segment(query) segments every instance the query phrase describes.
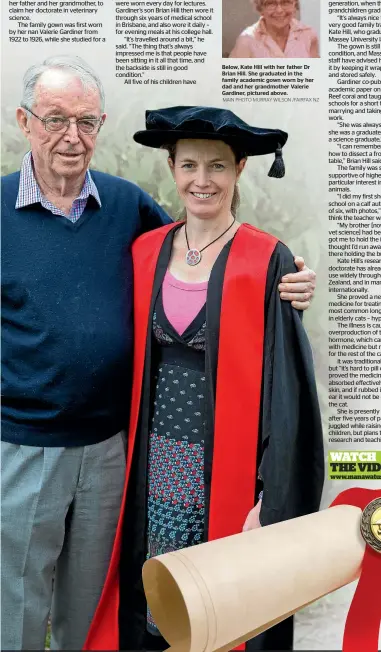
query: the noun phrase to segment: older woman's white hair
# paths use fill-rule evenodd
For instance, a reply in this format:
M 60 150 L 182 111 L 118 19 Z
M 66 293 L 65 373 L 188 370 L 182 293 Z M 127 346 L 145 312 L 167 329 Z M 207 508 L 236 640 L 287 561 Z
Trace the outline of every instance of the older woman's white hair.
M 261 13 L 266 4 L 267 4 L 268 0 L 250 0 L 250 2 L 253 6 L 258 12 L 259 13 Z M 300 9 L 300 5 L 299 0 L 293 0 L 295 7 L 296 11 Z

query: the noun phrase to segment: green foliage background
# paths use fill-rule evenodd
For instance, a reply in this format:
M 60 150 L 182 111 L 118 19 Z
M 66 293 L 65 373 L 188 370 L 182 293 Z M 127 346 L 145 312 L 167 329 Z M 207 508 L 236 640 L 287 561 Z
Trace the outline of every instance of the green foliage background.
M 304 257 L 308 265 L 317 272 L 317 291 L 311 307 L 303 317 L 313 347 L 320 402 L 325 423 L 327 410 L 327 344 L 326 340 L 327 322 L 326 310 L 327 302 L 326 290 L 327 258 L 325 243 L 325 224 L 324 175 L 317 174 L 319 162 L 310 156 L 310 150 L 305 145 L 305 131 L 293 133 L 293 148 L 284 152 L 287 170 L 284 180 L 271 179 L 266 176 L 274 157 L 252 157 L 241 177 L 240 184 L 241 204 L 238 217 L 242 221 L 246 221 L 274 234 L 289 246 L 293 253 Z M 166 153 L 137 145 L 131 137 L 136 128 L 141 128 L 144 110 L 137 104 L 108 118 L 101 132 L 91 166 L 102 171 L 131 180 L 150 193 L 173 218 L 180 217 L 182 209 L 175 186 L 166 164 Z M 2 122 L 1 169 L 3 176 L 19 169 L 23 154 L 28 150 L 28 144 L 16 124 L 13 107 L 5 107 L 2 112 Z M 337 481 L 332 492 L 332 496 L 342 489 Z M 326 501 L 330 500 L 331 490 L 329 486 Z

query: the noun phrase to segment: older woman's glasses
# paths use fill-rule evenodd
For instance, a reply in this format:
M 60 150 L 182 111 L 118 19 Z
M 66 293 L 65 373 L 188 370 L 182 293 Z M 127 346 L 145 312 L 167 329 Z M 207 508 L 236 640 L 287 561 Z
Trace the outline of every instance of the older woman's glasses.
M 289 9 L 294 6 L 295 3 L 294 0 L 266 0 L 268 1 L 264 2 L 263 7 L 272 11 L 272 10 L 276 10 L 278 6 L 283 9 Z
M 44 124 L 45 130 L 51 132 L 60 132 L 64 133 L 69 129 L 71 122 L 75 123 L 80 132 L 87 135 L 91 135 L 98 132 L 103 123 L 101 118 L 81 118 L 77 120 L 71 120 L 67 118 L 59 116 L 52 116 L 44 118 L 41 117 L 32 112 L 28 107 L 22 107 L 25 109 Z

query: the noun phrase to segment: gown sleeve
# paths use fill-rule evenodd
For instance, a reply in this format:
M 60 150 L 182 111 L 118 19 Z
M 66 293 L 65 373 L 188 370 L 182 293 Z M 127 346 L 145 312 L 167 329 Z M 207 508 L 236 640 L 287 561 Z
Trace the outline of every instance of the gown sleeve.
M 260 516 L 261 526 L 301 516 L 319 510 L 324 477 L 324 454 L 322 429 L 311 348 L 303 326 L 300 312 L 291 307 L 290 301 L 281 301 L 277 287 L 281 277 L 296 270 L 291 252 L 284 244 L 278 243 L 271 258 L 266 283 L 264 359 L 263 373 L 261 427 L 262 445 L 262 457 L 259 469 L 259 475 L 263 482 L 263 495 Z

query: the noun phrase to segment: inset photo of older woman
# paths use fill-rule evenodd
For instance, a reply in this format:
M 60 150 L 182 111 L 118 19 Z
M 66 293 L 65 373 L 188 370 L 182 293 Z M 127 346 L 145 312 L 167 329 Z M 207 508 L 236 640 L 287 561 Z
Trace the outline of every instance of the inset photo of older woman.
M 320 0 L 233 0 L 223 0 L 223 48 L 222 57 L 229 58 L 319 58 Z

